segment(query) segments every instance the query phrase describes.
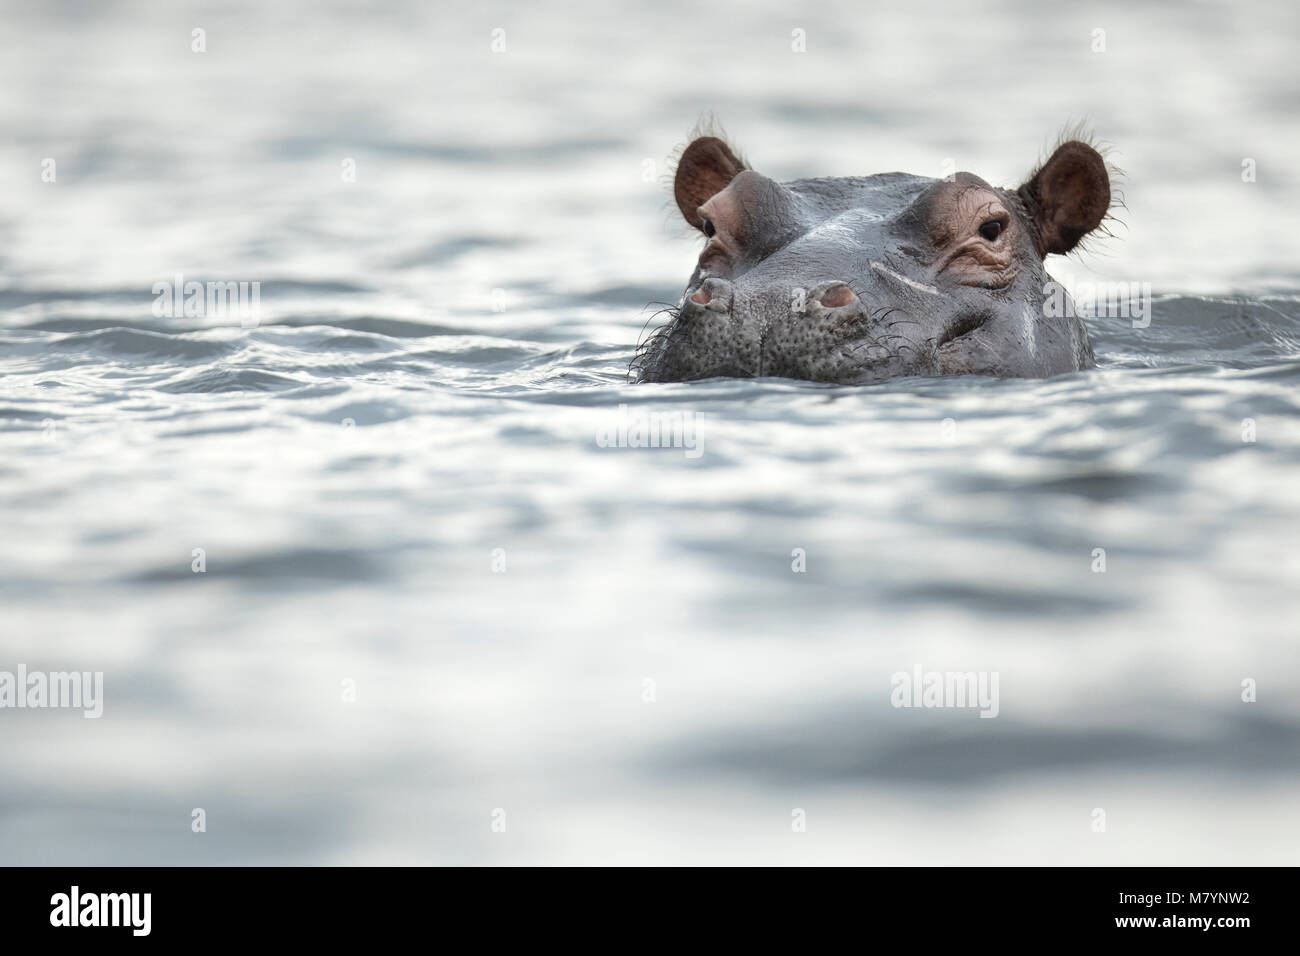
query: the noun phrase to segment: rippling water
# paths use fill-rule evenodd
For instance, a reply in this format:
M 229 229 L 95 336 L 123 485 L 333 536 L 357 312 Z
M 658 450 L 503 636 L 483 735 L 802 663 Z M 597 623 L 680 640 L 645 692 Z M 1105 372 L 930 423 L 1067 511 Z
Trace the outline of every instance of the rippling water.
M 665 4 L 620 17 L 593 3 L 584 13 L 478 4 L 50 5 L 19 8 L 0 42 L 0 536 L 0 669 L 103 671 L 105 714 L 0 709 L 0 861 L 12 863 L 829 862 L 898 863 L 1294 863 L 1300 751 L 1296 626 L 1300 517 L 1300 271 L 1296 265 L 1296 9 L 1104 4 L 1055 18 L 1020 3 L 974 12 Z M 1088 115 L 1126 173 L 1124 226 L 1080 257 L 1048 264 L 1066 282 L 1151 282 L 1156 294 L 1150 327 L 1106 317 L 1091 322 L 1100 369 L 1045 381 L 903 380 L 864 389 L 775 380 L 629 386 L 626 365 L 655 305 L 676 300 L 696 254 L 662 184 L 670 148 L 713 109 L 757 167 L 781 179 L 902 169 L 938 176 L 944 161 L 1014 184 L 1066 121 Z M 999 715 L 891 707 L 891 674 L 914 669 L 998 673 Z M 257 317 L 156 315 L 154 283 L 192 280 L 260 282 Z M 619 428 L 663 412 L 693 426 L 694 449 L 606 447 Z

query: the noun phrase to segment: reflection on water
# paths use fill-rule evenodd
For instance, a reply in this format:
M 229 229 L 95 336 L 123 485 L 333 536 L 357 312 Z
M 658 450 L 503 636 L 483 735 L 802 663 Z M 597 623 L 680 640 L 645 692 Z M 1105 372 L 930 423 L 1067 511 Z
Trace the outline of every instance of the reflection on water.
M 830 6 L 814 16 L 773 3 L 734 10 L 667 3 L 622 19 L 486 4 L 407 4 L 361 16 L 344 5 L 31 5 L 0 38 L 0 167 L 10 188 L 0 209 L 0 669 L 103 671 L 105 714 L 0 709 L 0 860 L 17 863 L 524 862 L 1293 863 L 1297 832 L 1296 468 L 1300 462 L 1300 305 L 1291 220 L 1295 151 L 1294 8 L 1133 10 L 1119 3 L 1059 14 L 1006 2 L 995 13 Z M 938 176 L 945 161 L 1014 184 L 1064 121 L 1089 114 L 1126 172 L 1124 226 L 1080 258 L 1048 264 L 1064 282 L 1151 282 L 1157 294 L 1149 328 L 1103 317 L 1092 322 L 1101 369 L 1048 381 L 904 380 L 862 390 L 770 379 L 631 387 L 626 366 L 653 304 L 675 301 L 695 255 L 661 182 L 669 150 L 712 108 L 757 166 L 780 178 L 902 169 Z M 891 675 L 914 670 L 999 674 L 999 713 L 891 706 Z M 260 283 L 259 322 L 247 329 L 223 314 L 155 315 L 152 288 L 175 277 Z M 702 453 L 598 441 L 626 415 L 690 414 Z

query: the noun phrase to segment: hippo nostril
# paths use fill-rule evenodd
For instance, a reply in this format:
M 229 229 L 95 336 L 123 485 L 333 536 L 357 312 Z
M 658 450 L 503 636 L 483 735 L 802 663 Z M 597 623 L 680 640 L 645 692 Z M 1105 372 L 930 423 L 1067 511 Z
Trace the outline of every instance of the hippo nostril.
M 733 302 L 733 290 L 731 284 L 727 281 L 716 277 L 706 279 L 698 290 L 687 297 L 687 302 L 700 306 L 714 312 L 726 312 L 730 310 Z
M 992 316 L 986 313 L 974 313 L 957 317 L 939 338 L 936 345 L 940 347 L 979 329 L 989 322 Z
M 824 307 L 830 309 L 840 308 L 855 303 L 858 299 L 857 295 L 845 284 L 838 284 L 831 287 L 822 293 L 818 301 Z

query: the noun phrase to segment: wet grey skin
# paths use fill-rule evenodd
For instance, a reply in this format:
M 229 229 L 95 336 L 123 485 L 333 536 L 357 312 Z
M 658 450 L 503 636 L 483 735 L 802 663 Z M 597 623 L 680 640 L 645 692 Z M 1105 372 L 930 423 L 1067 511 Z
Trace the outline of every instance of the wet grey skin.
M 1068 252 L 1106 218 L 1112 196 L 1106 162 L 1089 144 L 1067 140 L 1018 190 L 995 188 L 969 172 L 939 180 L 901 173 L 777 182 L 748 168 L 722 139 L 705 135 L 685 148 L 675 173 L 674 196 L 683 215 L 708 241 L 671 321 L 648 336 L 632 363 L 632 373 L 641 382 L 673 382 L 706 378 L 770 376 L 844 384 L 870 384 L 901 376 L 964 374 L 1035 378 L 1077 371 L 1096 364 L 1086 328 L 1050 286 L 1043 257 Z

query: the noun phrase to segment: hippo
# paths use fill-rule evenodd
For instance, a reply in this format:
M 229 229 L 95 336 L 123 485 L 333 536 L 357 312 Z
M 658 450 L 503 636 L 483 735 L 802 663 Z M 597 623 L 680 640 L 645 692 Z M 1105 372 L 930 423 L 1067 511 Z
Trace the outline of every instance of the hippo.
M 1019 189 L 996 188 L 968 171 L 938 179 L 896 172 L 860 177 L 802 179 L 781 184 L 750 168 L 721 136 L 701 135 L 683 149 L 674 176 L 674 199 L 683 216 L 707 241 L 672 319 L 645 338 L 631 364 L 631 376 L 639 382 L 676 382 L 716 377 L 778 377 L 841 384 L 871 384 L 902 376 L 975 375 L 1036 379 L 1095 367 L 1095 357 L 1084 324 L 1044 269 L 1045 256 L 1070 252 L 1108 217 L 1111 205 L 1110 170 L 1098 149 L 1078 139 L 1064 139 Z

